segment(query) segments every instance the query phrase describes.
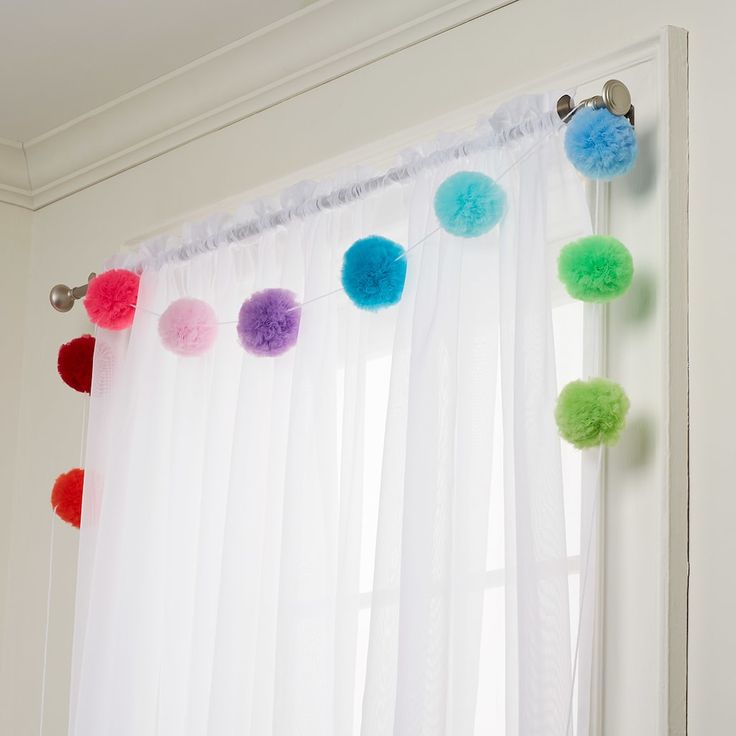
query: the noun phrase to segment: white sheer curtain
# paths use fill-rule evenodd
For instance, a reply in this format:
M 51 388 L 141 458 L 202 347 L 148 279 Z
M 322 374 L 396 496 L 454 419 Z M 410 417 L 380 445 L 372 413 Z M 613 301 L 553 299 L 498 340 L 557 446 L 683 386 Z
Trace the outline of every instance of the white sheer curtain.
M 410 182 L 197 256 L 144 271 L 134 326 L 124 333 L 98 331 L 88 436 L 75 632 L 70 734 L 77 736 L 337 736 L 506 734 L 510 736 L 567 736 L 572 664 L 569 570 L 560 446 L 552 414 L 557 389 L 553 326 L 554 252 L 560 241 L 589 230 L 583 185 L 564 159 L 558 134 L 551 134 L 555 94 L 513 101 L 483 125 L 499 134 L 496 147 L 420 171 Z M 436 227 L 432 204 L 435 189 L 449 174 L 466 168 L 499 178 L 509 197 L 508 215 L 489 235 L 467 241 L 439 232 L 410 252 L 405 293 L 398 306 L 380 313 L 361 312 L 339 293 L 304 306 L 296 349 L 276 359 L 250 356 L 238 346 L 234 324 L 222 324 L 215 348 L 202 358 L 179 358 L 161 348 L 156 318 L 173 299 L 189 296 L 209 301 L 223 323 L 235 320 L 242 300 L 263 287 L 286 287 L 307 300 L 337 289 L 343 252 L 359 237 L 377 232 L 410 246 Z M 285 195 L 289 205 L 352 180 L 296 188 Z M 188 240 L 211 238 L 218 222 L 190 230 Z M 264 214 L 268 202 L 240 210 L 239 219 Z M 526 135 L 509 137 L 503 132 L 521 124 Z M 426 155 L 431 149 L 406 153 L 408 161 Z M 588 675 L 578 684 L 584 701 Z

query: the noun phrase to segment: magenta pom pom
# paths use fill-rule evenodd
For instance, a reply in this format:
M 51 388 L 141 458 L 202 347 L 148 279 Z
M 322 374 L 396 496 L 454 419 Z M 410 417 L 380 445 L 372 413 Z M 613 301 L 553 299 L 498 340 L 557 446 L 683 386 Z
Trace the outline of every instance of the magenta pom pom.
M 100 327 L 111 330 L 123 330 L 129 328 L 134 319 L 140 279 L 139 275 L 131 271 L 120 269 L 115 269 L 103 273 L 93 278 L 89 284 L 84 304 L 90 320 Z
M 163 345 L 169 350 L 181 356 L 197 356 L 206 352 L 215 342 L 218 330 L 217 319 L 214 311 L 210 305 L 201 300 L 190 298 L 183 298 L 172 302 L 159 319 L 158 329 Z
M 300 325 L 301 308 L 291 291 L 283 289 L 268 289 L 254 294 L 244 302 L 240 309 L 237 330 L 242 347 L 250 353 L 261 356 L 278 356 L 290 349 L 296 342 Z

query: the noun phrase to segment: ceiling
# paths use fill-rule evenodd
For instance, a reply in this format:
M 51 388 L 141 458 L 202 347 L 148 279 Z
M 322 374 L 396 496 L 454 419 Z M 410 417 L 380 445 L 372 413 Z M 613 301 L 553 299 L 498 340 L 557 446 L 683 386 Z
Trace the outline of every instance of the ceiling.
M 279 104 L 447 31 L 520 0 L 0 0 L 0 202 L 35 211 L 219 131 L 225 137 L 231 127 Z
M 27 142 L 188 63 L 279 20 L 311 3 L 307 0 L 92 0 L 0 0 L 0 137 L 10 141 Z

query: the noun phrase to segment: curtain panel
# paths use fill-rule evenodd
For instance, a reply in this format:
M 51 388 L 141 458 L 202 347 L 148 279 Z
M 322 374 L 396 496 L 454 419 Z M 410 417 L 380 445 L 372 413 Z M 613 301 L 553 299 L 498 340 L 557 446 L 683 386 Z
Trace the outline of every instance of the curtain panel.
M 76 736 L 456 736 L 505 733 L 509 736 L 569 736 L 578 597 L 570 587 L 569 518 L 566 526 L 561 449 L 553 414 L 558 385 L 553 323 L 555 257 L 560 241 L 591 232 L 583 182 L 567 162 L 551 115 L 557 94 L 514 100 L 480 124 L 480 133 L 497 132 L 497 145 L 416 170 L 411 180 L 202 253 L 145 267 L 176 242 L 159 238 L 113 260 L 120 267 L 144 257 L 135 324 L 125 332 L 98 331 L 89 419 L 75 627 L 70 733 Z M 357 238 L 379 233 L 410 247 L 436 228 L 433 195 L 444 178 L 459 170 L 481 171 L 498 180 L 508 194 L 508 212 L 499 226 L 477 239 L 460 239 L 439 230 L 410 251 L 404 295 L 397 306 L 373 314 L 354 307 L 339 289 L 343 253 Z M 251 356 L 239 346 L 234 322 L 245 297 L 270 286 L 291 289 L 305 302 L 296 348 L 277 358 Z M 196 297 L 212 305 L 221 323 L 215 348 L 200 358 L 180 358 L 161 347 L 157 316 L 180 297 Z M 302 184 L 284 193 L 279 206 L 293 205 L 366 177 L 356 170 L 330 182 Z M 186 240 L 216 240 L 224 221 L 217 218 L 189 227 Z M 403 154 L 403 162 L 416 162 L 462 138 L 448 136 Z M 585 713 L 591 675 L 589 666 L 578 671 L 576 712 Z M 278 204 L 268 201 L 246 204 L 235 218 L 263 217 Z M 592 624 L 584 618 L 581 651 L 592 641 Z M 502 135 L 522 123 L 524 136 Z

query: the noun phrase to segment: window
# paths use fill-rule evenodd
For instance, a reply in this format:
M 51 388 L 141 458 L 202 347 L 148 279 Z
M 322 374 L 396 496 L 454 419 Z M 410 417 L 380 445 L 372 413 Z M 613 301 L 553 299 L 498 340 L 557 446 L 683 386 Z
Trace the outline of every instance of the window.
M 357 412 L 362 412 L 363 473 L 359 482 L 362 486 L 360 573 L 358 637 L 352 707 L 355 736 L 361 733 L 361 706 L 365 682 L 372 606 L 383 599 L 373 590 L 373 580 L 384 446 L 394 341 L 395 314 L 390 311 L 371 315 L 361 325 L 361 339 L 371 346 L 360 376 L 346 377 L 344 369 L 339 372 L 336 382 L 338 426 L 351 427 Z M 505 733 L 506 640 L 505 557 L 504 521 L 503 412 L 499 369 L 495 408 L 494 446 L 489 449 L 494 458 L 489 511 L 486 569 L 478 584 L 483 596 L 482 636 L 478 660 L 479 680 L 474 733 Z M 563 245 L 584 233 L 568 230 L 568 223 L 561 219 L 549 244 L 549 286 L 552 297 L 558 387 L 586 375 L 586 368 L 596 361 L 600 345 L 590 339 L 590 332 L 597 333 L 602 312 L 571 298 L 558 281 L 556 273 L 556 254 Z M 581 527 L 581 495 L 583 491 L 583 455 L 565 442 L 561 444 L 569 581 L 570 657 L 576 650 L 580 606 L 581 542 L 591 533 L 590 524 Z M 345 396 L 353 391 L 355 381 L 362 382 L 364 399 L 361 406 L 346 405 Z M 406 233 L 399 222 L 380 229 L 399 242 L 406 242 Z M 576 697 L 571 706 L 571 722 L 578 720 Z M 343 449 L 342 434 L 338 431 L 337 456 Z M 594 583 L 591 579 L 587 596 L 595 595 Z M 589 494 L 594 478 L 586 476 Z M 391 591 L 396 602 L 398 589 Z

